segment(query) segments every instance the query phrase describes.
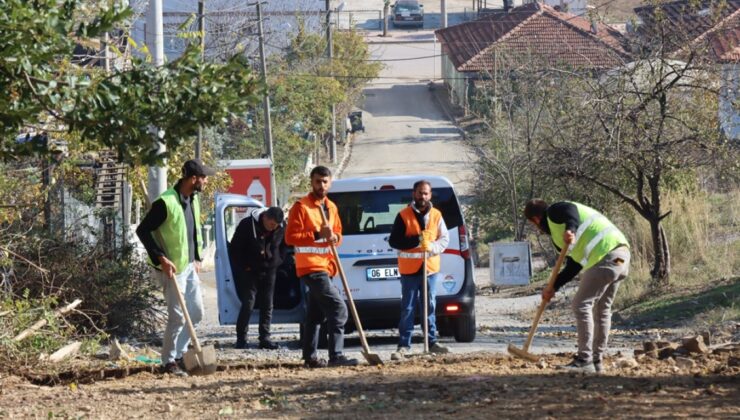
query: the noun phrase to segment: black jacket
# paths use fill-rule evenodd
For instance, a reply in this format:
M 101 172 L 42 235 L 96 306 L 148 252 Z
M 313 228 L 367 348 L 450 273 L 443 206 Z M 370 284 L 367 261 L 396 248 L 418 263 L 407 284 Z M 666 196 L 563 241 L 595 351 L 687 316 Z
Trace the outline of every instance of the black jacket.
M 540 223 L 540 227 L 546 234 L 551 235 L 548 222 L 548 219 L 558 224 L 565 224 L 565 229 L 575 233 L 580 225 L 580 219 L 577 207 L 573 204 L 568 202 L 559 202 L 551 205 L 546 209 L 545 214 Z M 565 266 L 557 276 L 554 286 L 556 291 L 569 282 L 582 270 L 582 266 L 578 263 L 568 256 L 566 259 Z M 553 242 L 553 246 L 560 252 L 560 248 Z
M 265 273 L 275 269 L 281 265 L 285 257 L 286 249 L 284 242 L 284 229 L 282 225 L 272 232 L 266 231 L 259 219 L 264 209 L 256 209 L 248 216 L 241 220 L 233 236 L 228 248 L 232 269 L 235 273 L 240 269 L 248 272 Z

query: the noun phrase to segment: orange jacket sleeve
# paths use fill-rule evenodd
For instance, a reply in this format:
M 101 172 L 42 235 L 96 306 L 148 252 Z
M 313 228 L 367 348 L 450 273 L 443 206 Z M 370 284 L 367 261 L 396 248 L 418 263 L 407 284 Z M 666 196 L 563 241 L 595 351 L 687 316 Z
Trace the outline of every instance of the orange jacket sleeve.
M 299 202 L 297 202 L 292 207 L 289 213 L 285 235 L 285 241 L 287 245 L 294 246 L 312 246 L 315 242 L 314 231 L 306 213 L 304 206 Z

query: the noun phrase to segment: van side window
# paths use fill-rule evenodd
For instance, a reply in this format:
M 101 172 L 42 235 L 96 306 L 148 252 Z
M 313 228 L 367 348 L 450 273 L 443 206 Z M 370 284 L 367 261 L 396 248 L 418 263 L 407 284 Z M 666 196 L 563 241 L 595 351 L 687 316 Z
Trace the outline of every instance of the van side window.
M 405 190 L 385 190 L 330 193 L 329 198 L 336 203 L 342 222 L 344 235 L 352 235 L 390 233 L 397 213 L 412 201 L 412 193 L 410 189 Z M 432 203 L 442 212 L 447 228 L 454 228 L 462 225 L 462 217 L 457 199 L 451 188 L 433 189 Z

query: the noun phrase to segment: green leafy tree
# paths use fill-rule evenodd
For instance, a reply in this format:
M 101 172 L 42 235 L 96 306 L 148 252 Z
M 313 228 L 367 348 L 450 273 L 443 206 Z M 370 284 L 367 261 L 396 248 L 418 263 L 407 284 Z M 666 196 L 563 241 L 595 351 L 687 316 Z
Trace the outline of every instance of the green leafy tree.
M 175 151 L 186 139 L 195 135 L 199 125 L 208 126 L 224 123 L 233 113 L 243 113 L 258 100 L 260 84 L 252 75 L 244 58 L 236 55 L 221 64 L 201 63 L 198 46 L 190 45 L 181 57 L 160 67 L 153 66 L 144 58 L 131 58 L 127 68 L 109 73 L 81 68 L 71 63 L 75 46 L 92 44 L 107 31 L 125 29 L 126 19 L 132 15 L 129 8 L 108 7 L 104 4 L 90 13 L 90 3 L 79 0 L 39 0 L 31 2 L 19 0 L 1 0 L 0 5 L 0 117 L 3 121 L 0 143 L 0 158 L 6 159 L 26 155 L 39 146 L 38 141 L 16 142 L 16 135 L 22 130 L 77 132 L 81 142 L 115 148 L 124 160 L 134 163 L 151 163 L 161 158 L 157 154 L 158 144 L 166 144 L 168 151 Z M 152 134 L 152 127 L 157 127 L 157 132 Z

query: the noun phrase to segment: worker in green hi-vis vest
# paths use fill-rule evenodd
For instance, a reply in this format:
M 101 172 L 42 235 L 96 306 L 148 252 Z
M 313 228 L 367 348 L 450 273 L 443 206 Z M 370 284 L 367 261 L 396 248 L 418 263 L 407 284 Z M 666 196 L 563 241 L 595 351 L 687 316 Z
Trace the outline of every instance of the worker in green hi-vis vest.
M 585 372 L 603 372 L 602 359 L 606 350 L 611 321 L 611 307 L 621 281 L 628 275 L 630 260 L 629 244 L 624 234 L 599 212 L 587 206 L 574 202 L 560 202 L 549 205 L 541 199 L 534 199 L 527 202 L 524 211 L 524 216 L 542 232 L 551 236 L 552 243 L 560 250 L 567 245 L 569 249 L 565 267 L 558 275 L 553 287 L 547 286 L 542 292 L 543 301 L 549 301 L 562 286 L 571 280 L 581 271 L 579 287 L 573 299 L 572 307 L 575 314 L 578 337 L 578 352 L 571 363 L 560 367 L 569 370 Z
M 202 164 L 199 159 L 185 161 L 182 172 L 182 177 L 175 185 L 164 192 L 152 204 L 151 208 L 139 225 L 136 231 L 137 235 L 146 249 L 149 257 L 149 263 L 154 269 L 154 277 L 159 280 L 163 288 L 167 309 L 168 318 L 164 333 L 161 356 L 164 372 L 180 376 L 187 376 L 183 368 L 182 359 L 190 341 L 190 335 L 187 329 L 182 329 L 185 323 L 184 314 L 180 307 L 176 290 L 171 278 L 177 281 L 193 324 L 197 324 L 203 317 L 203 301 L 199 278 L 200 262 L 203 256 L 202 247 L 203 242 L 200 223 L 200 206 L 198 194 L 207 183 L 207 177 L 215 174 L 214 170 Z

